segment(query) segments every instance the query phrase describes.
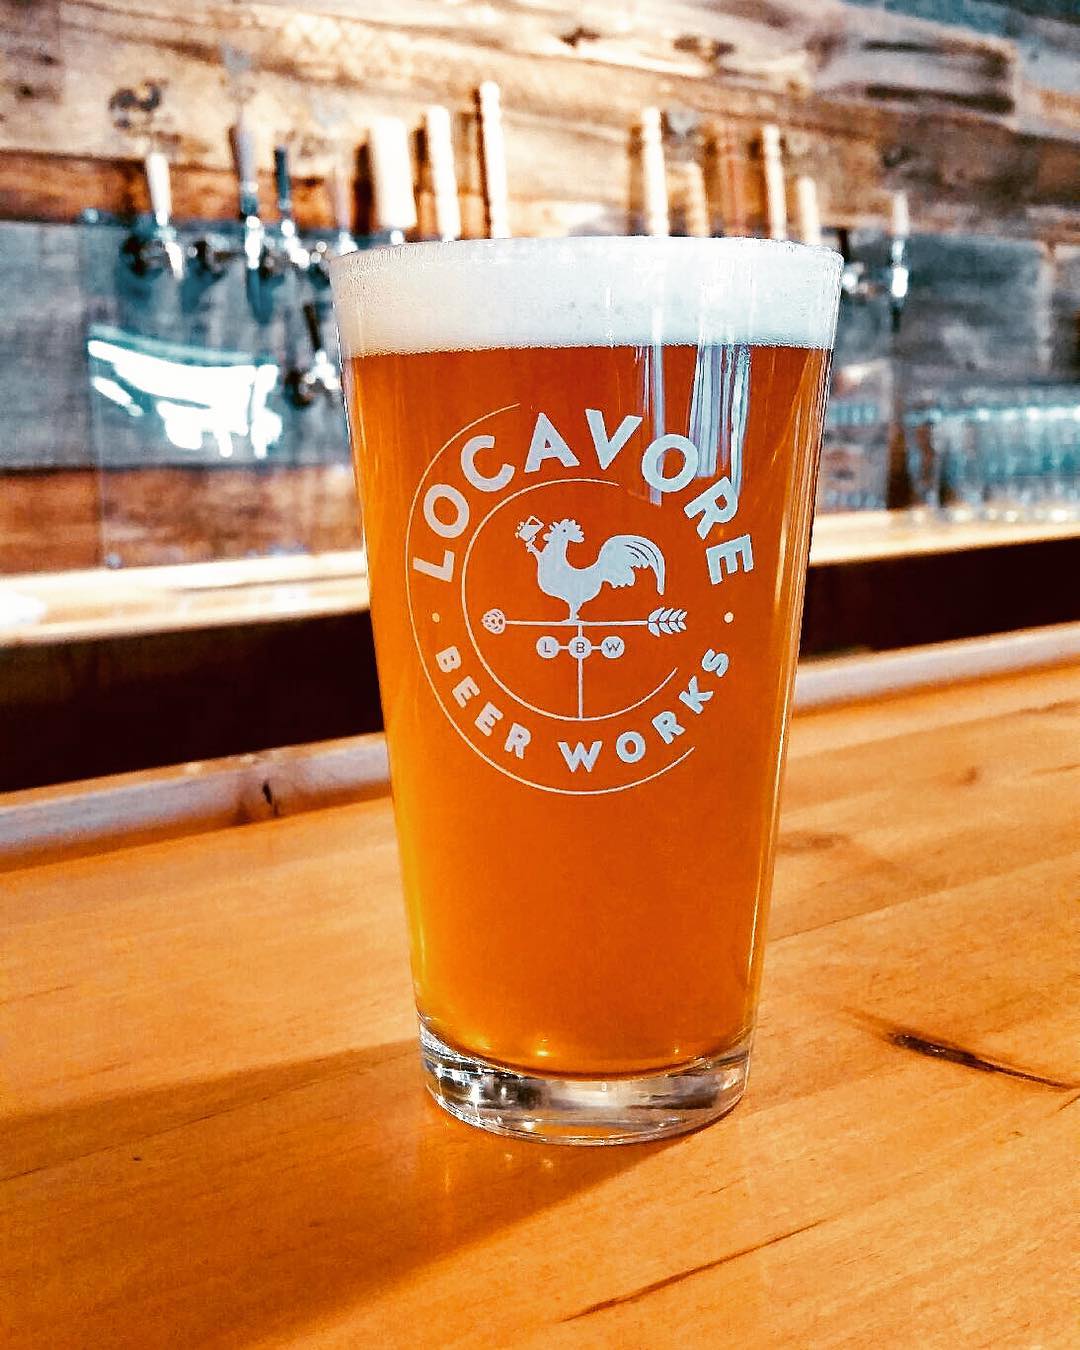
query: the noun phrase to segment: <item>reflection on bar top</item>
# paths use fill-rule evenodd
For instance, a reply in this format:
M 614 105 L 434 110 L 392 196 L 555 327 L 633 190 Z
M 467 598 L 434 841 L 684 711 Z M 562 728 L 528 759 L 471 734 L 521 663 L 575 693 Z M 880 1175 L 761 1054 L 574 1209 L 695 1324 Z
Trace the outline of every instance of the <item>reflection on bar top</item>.
M 0 645 L 37 645 L 154 632 L 237 625 L 365 610 L 368 604 L 366 557 L 361 549 L 309 555 L 294 555 L 163 566 L 0 576 Z M 950 523 L 917 524 L 902 512 L 854 512 L 820 516 L 815 523 L 810 563 L 817 567 L 1080 537 L 1080 522 Z

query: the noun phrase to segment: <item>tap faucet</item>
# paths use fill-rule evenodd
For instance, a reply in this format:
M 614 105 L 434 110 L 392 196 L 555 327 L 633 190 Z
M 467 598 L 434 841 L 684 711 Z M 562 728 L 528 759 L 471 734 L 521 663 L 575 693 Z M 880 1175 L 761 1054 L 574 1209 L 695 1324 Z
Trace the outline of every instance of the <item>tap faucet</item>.
M 300 240 L 293 212 L 292 188 L 287 145 L 277 145 L 274 150 L 275 179 L 279 217 L 278 232 L 281 250 L 287 263 L 300 273 L 306 272 L 310 265 L 310 255 Z
M 230 138 L 238 181 L 239 215 L 242 227 L 241 253 L 245 271 L 245 288 L 251 312 L 259 324 L 269 323 L 273 313 L 272 284 L 282 278 L 267 242 L 267 232 L 259 213 L 258 186 L 253 135 L 240 117 L 230 131 Z
M 204 235 L 193 241 L 189 249 L 189 255 L 194 265 L 194 272 L 198 276 L 200 287 L 216 282 L 224 276 L 230 262 L 239 255 L 238 251 L 220 236 Z
M 171 187 L 169 164 L 164 154 L 155 150 L 146 156 L 145 169 L 151 209 L 149 224 L 137 228 L 125 242 L 123 250 L 134 272 L 141 276 L 152 275 L 167 269 L 178 282 L 184 276 L 184 257 L 175 229 L 172 224 Z
M 908 241 L 910 234 L 910 217 L 906 192 L 898 191 L 893 194 L 891 215 L 890 262 L 888 274 L 888 287 L 893 333 L 899 332 L 902 313 L 907 300 L 910 278 L 910 271 L 908 263 Z
M 865 261 L 853 259 L 850 236 L 850 229 L 842 226 L 837 228 L 837 245 L 844 263 L 841 280 L 842 291 L 854 299 L 864 300 L 869 298 L 870 294 Z
M 902 314 L 907 301 L 910 279 L 910 269 L 908 263 L 908 240 L 902 237 L 893 237 L 890 243 L 889 289 L 892 329 L 895 334 L 900 328 Z
M 337 237 L 331 242 L 321 241 L 314 244 L 309 253 L 309 275 L 313 283 L 322 289 L 329 285 L 329 263 L 332 258 L 356 251 L 358 244 L 351 230 L 352 202 L 351 187 L 347 176 L 340 165 L 334 163 L 328 182 Z
M 253 148 L 250 135 L 241 124 L 230 130 L 229 137 L 240 185 L 240 217 L 244 227 L 243 241 L 239 247 L 229 238 L 221 234 L 206 233 L 193 240 L 188 250 L 191 266 L 182 293 L 182 307 L 189 312 L 197 309 L 205 292 L 221 281 L 234 261 L 244 258 L 246 286 L 250 304 L 253 290 L 249 258 L 262 252 L 257 246 L 261 225 L 258 216 L 257 182 L 255 178 Z
M 254 151 L 252 137 L 241 121 L 228 132 L 239 184 L 239 216 L 243 229 L 242 242 L 238 246 L 222 235 L 206 234 L 193 241 L 189 251 L 201 286 L 219 281 L 234 260 L 243 259 L 248 273 L 257 272 L 262 254 L 263 227 L 258 214 L 258 187 L 254 164 Z M 248 291 L 250 296 L 251 288 L 249 279 Z
M 317 303 L 310 301 L 303 306 L 303 313 L 313 353 L 310 364 L 303 370 L 297 369 L 290 372 L 286 380 L 286 386 L 293 403 L 299 407 L 309 407 L 320 392 L 331 397 L 340 395 L 341 383 L 337 368 L 327 352 L 322 330 L 322 323 Z
M 838 231 L 839 248 L 845 263 L 842 278 L 842 291 L 855 300 L 864 302 L 878 296 L 887 296 L 889 304 L 893 334 L 899 331 L 903 312 L 909 295 L 910 279 L 909 248 L 910 222 L 906 193 L 898 192 L 893 195 L 889 240 L 889 263 L 882 268 L 872 269 L 862 260 L 852 259 L 849 230 L 842 228 Z

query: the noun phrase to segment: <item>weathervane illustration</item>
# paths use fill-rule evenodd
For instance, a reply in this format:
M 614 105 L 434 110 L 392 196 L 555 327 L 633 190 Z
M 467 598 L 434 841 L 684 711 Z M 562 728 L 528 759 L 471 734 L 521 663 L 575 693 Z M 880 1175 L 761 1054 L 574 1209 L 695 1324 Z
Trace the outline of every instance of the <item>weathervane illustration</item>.
M 508 618 L 500 608 L 488 609 L 481 618 L 484 628 L 498 636 L 509 627 L 569 628 L 577 631 L 563 643 L 552 633 L 545 633 L 536 641 L 536 653 L 548 661 L 564 652 L 577 662 L 577 718 L 584 717 L 584 668 L 586 660 L 597 651 L 609 660 L 621 658 L 627 649 L 623 636 L 609 630 L 596 644 L 585 633 L 586 628 L 619 629 L 645 628 L 654 638 L 686 631 L 686 609 L 658 606 L 642 619 L 611 620 L 580 617 L 580 610 L 599 596 L 605 586 L 620 588 L 635 586 L 642 571 L 652 571 L 658 597 L 665 594 L 665 558 L 655 542 L 641 535 L 623 534 L 610 537 L 601 546 L 595 563 L 578 567 L 567 558 L 567 545 L 585 543 L 585 534 L 577 521 L 568 518 L 553 522 L 542 536 L 542 548 L 535 542 L 546 524 L 535 515 L 518 524 L 515 534 L 536 561 L 536 578 L 539 591 L 568 605 L 568 616 L 561 620 Z

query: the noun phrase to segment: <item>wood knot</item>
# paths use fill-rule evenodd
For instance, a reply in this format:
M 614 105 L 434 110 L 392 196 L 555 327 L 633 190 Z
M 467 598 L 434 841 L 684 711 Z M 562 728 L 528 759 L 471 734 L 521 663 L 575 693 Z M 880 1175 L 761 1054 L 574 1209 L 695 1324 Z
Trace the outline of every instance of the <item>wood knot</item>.
M 583 43 L 599 40 L 602 36 L 601 32 L 594 28 L 579 25 L 566 33 L 560 35 L 560 40 L 567 45 L 574 49 Z
M 778 842 L 778 850 L 782 853 L 801 854 L 827 851 L 844 842 L 844 836 L 835 833 L 804 831 L 793 831 L 782 834 Z
M 269 780 L 264 780 L 261 786 L 262 795 L 267 804 L 271 808 L 271 812 L 274 818 L 280 817 L 281 813 L 281 808 L 279 803 L 274 794 Z
M 900 1027 L 882 1027 L 884 1038 L 897 1048 L 987 1074 L 995 1074 L 1060 1090 L 1076 1090 L 1078 1083 L 989 1057 L 944 1039 L 927 1037 Z

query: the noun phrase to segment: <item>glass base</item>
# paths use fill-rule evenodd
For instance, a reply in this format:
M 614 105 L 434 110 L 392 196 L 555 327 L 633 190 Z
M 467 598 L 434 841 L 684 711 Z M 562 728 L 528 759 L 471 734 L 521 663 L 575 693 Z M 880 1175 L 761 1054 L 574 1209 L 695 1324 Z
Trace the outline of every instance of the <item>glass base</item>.
M 675 1069 L 635 1077 L 591 1078 L 548 1078 L 515 1070 L 451 1049 L 420 1020 L 421 1053 L 427 1088 L 440 1106 L 457 1119 L 496 1134 L 562 1144 L 607 1145 L 654 1141 L 698 1129 L 729 1112 L 743 1096 L 749 1067 L 750 1036 L 719 1056 L 694 1061 Z

